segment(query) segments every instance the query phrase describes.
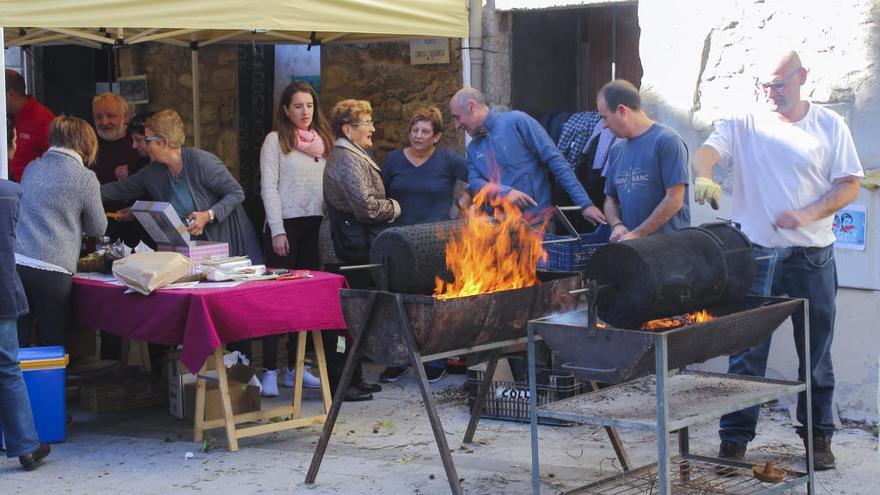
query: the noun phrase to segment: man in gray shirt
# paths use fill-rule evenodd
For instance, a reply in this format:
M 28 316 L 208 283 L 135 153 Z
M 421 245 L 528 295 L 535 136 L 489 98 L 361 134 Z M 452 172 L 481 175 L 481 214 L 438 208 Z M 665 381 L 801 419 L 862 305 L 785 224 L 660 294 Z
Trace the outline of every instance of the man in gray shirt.
M 626 80 L 616 80 L 606 84 L 600 91 L 597 100 L 598 109 L 604 126 L 610 129 L 620 140 L 611 147 L 605 187 L 604 213 L 612 228 L 611 241 L 629 240 L 660 232 L 670 232 L 690 225 L 687 197 L 688 177 L 688 151 L 681 137 L 672 129 L 648 118 L 642 109 L 638 89 Z

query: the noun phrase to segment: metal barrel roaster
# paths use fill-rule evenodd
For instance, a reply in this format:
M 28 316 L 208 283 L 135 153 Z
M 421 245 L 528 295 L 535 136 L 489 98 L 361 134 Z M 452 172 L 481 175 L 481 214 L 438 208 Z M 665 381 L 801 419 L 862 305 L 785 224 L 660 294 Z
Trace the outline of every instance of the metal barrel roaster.
M 461 233 L 467 222 L 458 220 L 389 228 L 381 232 L 374 241 L 370 253 L 370 263 L 382 266 L 371 269 L 374 282 L 379 286 L 383 287 L 382 276 L 387 277 L 387 288 L 394 292 L 409 294 L 431 294 L 435 284 L 435 277 L 444 275 L 446 271 L 445 250 L 447 241 Z
M 597 296 L 596 305 L 599 317 L 614 326 L 622 328 L 636 328 L 647 320 L 693 311 L 725 301 L 740 299 L 746 295 L 755 271 L 750 242 L 746 237 L 728 225 L 720 223 L 702 227 L 694 227 L 619 243 L 610 243 L 598 249 L 584 270 L 584 277 L 597 281 L 601 288 Z
M 582 287 L 579 273 L 553 272 L 540 272 L 542 283 L 529 287 L 456 298 L 442 299 L 420 294 L 402 294 L 403 302 L 420 354 L 427 355 L 521 338 L 526 335 L 526 325 L 529 320 L 553 314 L 571 311 L 576 307 L 577 297 L 569 292 Z M 367 335 L 362 344 L 364 354 L 374 361 L 388 365 L 395 365 L 407 362 L 408 354 L 395 304 L 395 294 L 378 293 L 371 316 L 365 327 Z M 359 324 L 367 315 L 371 290 L 342 289 L 340 293 L 342 310 L 350 332 L 358 332 Z

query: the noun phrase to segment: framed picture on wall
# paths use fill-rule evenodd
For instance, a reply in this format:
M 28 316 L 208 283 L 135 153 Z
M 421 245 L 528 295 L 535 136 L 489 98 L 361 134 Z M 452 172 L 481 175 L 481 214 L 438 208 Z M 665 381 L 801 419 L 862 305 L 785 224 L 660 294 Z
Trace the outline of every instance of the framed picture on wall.
M 119 78 L 119 94 L 130 104 L 140 104 L 149 102 L 149 95 L 146 75 L 123 77 Z

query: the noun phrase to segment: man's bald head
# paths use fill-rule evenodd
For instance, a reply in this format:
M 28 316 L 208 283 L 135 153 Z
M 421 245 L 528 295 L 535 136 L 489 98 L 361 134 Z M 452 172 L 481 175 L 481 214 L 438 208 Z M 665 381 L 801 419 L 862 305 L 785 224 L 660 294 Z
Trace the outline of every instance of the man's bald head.
M 449 106 L 455 129 L 464 129 L 469 135 L 474 136 L 478 133 L 490 111 L 485 97 L 479 90 L 469 87 L 465 87 L 456 92 L 454 96 L 451 98 Z

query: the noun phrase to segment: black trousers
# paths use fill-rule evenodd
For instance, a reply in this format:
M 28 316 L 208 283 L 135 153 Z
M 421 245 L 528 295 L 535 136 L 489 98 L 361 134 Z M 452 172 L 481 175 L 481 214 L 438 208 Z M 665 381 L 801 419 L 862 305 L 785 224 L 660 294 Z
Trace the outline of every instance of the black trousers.
M 340 353 L 336 352 L 339 333 L 327 330 L 322 333 L 322 341 L 324 346 L 328 369 L 328 375 L 331 389 L 335 392 L 336 386 L 341 378 L 344 367 L 350 353 L 350 343 L 346 345 L 344 352 Z M 340 264 L 324 264 L 324 271 L 344 275 L 350 288 L 359 289 L 368 289 L 375 288 L 372 283 L 369 270 L 358 270 L 341 272 L 338 267 L 350 264 L 344 262 Z M 359 361 L 355 367 L 351 383 L 356 384 L 363 381 L 363 370 Z
M 17 272 L 22 282 L 28 302 L 30 313 L 19 318 L 18 323 L 19 342 L 21 346 L 39 345 L 44 346 L 65 346 L 72 318 L 72 275 L 64 273 L 16 265 Z M 31 328 L 36 324 L 36 342 L 31 342 Z
M 319 231 L 322 216 L 310 216 L 293 218 L 283 220 L 285 232 L 291 250 L 287 256 L 279 256 L 272 251 L 271 233 L 267 234 L 268 239 L 266 244 L 265 257 L 267 266 L 275 268 L 281 268 L 307 270 L 320 270 L 321 266 L 319 247 Z M 281 335 L 274 335 L 263 338 L 263 367 L 269 370 L 278 370 L 278 346 Z M 292 369 L 297 351 L 297 334 L 290 333 L 287 348 L 287 366 Z

